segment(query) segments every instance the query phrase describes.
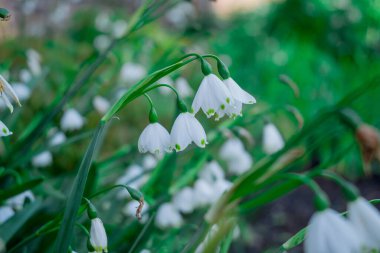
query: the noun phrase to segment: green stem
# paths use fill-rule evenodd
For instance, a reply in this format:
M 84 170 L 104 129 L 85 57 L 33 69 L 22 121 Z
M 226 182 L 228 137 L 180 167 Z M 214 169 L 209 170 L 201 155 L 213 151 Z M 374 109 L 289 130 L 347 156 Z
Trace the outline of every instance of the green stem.
M 355 201 L 359 196 L 359 190 L 353 185 L 347 181 L 340 177 L 334 173 L 330 171 L 323 171 L 320 175 L 334 182 L 339 185 L 340 189 L 341 188 L 346 199 L 351 202 L 351 201 Z

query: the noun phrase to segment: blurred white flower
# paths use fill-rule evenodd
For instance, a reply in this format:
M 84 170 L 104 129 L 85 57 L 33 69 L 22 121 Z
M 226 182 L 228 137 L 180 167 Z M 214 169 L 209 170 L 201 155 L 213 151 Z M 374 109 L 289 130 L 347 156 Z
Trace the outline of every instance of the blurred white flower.
M 264 126 L 263 133 L 263 149 L 266 154 L 272 154 L 278 151 L 284 147 L 284 141 L 278 129 L 271 123 L 269 123 Z
M 66 140 L 66 136 L 63 132 L 59 131 L 55 132 L 52 136 L 49 141 L 50 146 L 56 146 L 61 144 L 65 142 Z
M 219 111 L 219 113 L 223 112 L 229 107 L 233 106 L 233 101 L 231 93 L 225 85 L 217 76 L 213 74 L 208 74 L 210 75 L 205 76 L 202 81 L 195 95 L 192 105 L 192 113 L 196 114 L 201 108 L 208 118 L 212 117 L 214 115 Z M 218 119 L 219 117 L 217 114 L 216 116 Z
M 211 183 L 213 183 L 218 180 L 223 179 L 224 179 L 225 175 L 223 170 L 220 166 L 217 161 L 213 160 L 213 161 L 207 163 L 201 171 L 200 170 L 199 177 Z
M 25 83 L 29 83 L 27 82 L 31 81 L 32 77 L 32 75 L 29 70 L 25 69 L 22 69 L 19 74 L 19 79 L 20 77 L 21 82 Z
M 194 198 L 194 194 L 192 188 L 188 187 L 185 187 L 175 194 L 172 199 L 172 203 L 177 209 L 178 210 L 183 213 L 186 214 L 193 212 L 195 205 Z
M 29 69 L 34 76 L 39 76 L 41 73 L 41 57 L 39 53 L 36 50 L 32 49 L 28 49 L 26 53 L 27 59 L 27 64 Z
M 215 192 L 211 183 L 203 179 L 198 179 L 195 183 L 193 188 L 194 192 L 194 202 L 197 208 L 198 207 L 203 207 L 212 203 L 213 203 L 215 196 Z
M 93 105 L 97 112 L 101 114 L 105 114 L 108 110 L 110 107 L 110 102 L 108 100 L 101 96 L 95 96 L 92 102 L 93 102 Z
M 123 209 L 123 214 L 129 217 L 136 217 L 136 211 L 139 205 L 139 203 L 135 201 L 129 201 Z M 148 220 L 149 216 L 147 212 L 145 212 L 149 209 L 149 205 L 145 202 L 142 211 L 142 216 L 140 222 L 142 223 L 146 223 Z
M 90 242 L 92 246 L 95 250 L 95 252 L 99 253 L 108 252 L 107 245 L 107 237 L 105 229 L 102 221 L 98 218 L 95 218 L 91 220 L 90 238 Z
M 42 152 L 32 158 L 32 165 L 35 167 L 40 168 L 47 167 L 51 165 L 53 161 L 53 158 L 51 152 L 47 151 L 43 151 L 45 152 Z
M 116 20 L 112 25 L 112 34 L 114 38 L 120 38 L 124 36 L 127 30 L 128 26 L 127 22 L 123 20 Z
M 60 124 L 61 129 L 65 131 L 71 131 L 78 130 L 82 128 L 85 122 L 85 120 L 82 116 L 76 109 L 72 108 L 70 108 L 65 111 L 61 119 Z
M 35 198 L 33 194 L 30 190 L 27 190 L 13 197 L 8 199 L 6 202 L 7 205 L 15 209 L 16 210 L 20 210 L 22 209 L 25 202 L 27 200 L 31 202 L 32 202 L 36 199 Z
M 185 78 L 181 77 L 179 77 L 175 82 L 175 87 L 177 90 L 180 96 L 183 97 L 183 98 L 192 96 L 194 92 L 193 90 Z
M 100 35 L 96 36 L 93 43 L 95 48 L 99 51 L 104 51 L 111 43 L 111 38 L 109 36 L 105 35 Z
M 120 80 L 129 84 L 133 84 L 141 80 L 147 73 L 145 67 L 139 64 L 133 63 L 125 63 L 122 67 L 120 74 Z
M 187 146 L 193 142 L 199 147 L 204 148 L 207 143 L 207 137 L 205 132 L 202 126 L 199 122 L 194 116 L 194 115 L 187 112 L 185 113 L 180 113 L 176 119 L 173 125 L 171 132 L 171 145 L 176 151 L 180 151 L 184 150 Z
M 221 158 L 227 163 L 228 167 L 228 172 L 232 174 L 239 175 L 250 169 L 253 163 L 253 160 L 251 156 L 245 149 L 243 144 L 240 139 L 236 138 L 230 138 L 225 142 L 221 148 L 219 153 Z
M 151 251 L 147 249 L 143 249 L 139 252 L 142 253 L 151 253 Z
M 184 1 L 177 4 L 168 11 L 165 16 L 170 23 L 176 27 L 180 29 L 182 29 L 186 27 L 189 23 L 189 22 L 195 18 L 196 12 L 194 7 L 192 3 Z
M 171 77 L 167 76 L 165 76 L 163 77 L 157 81 L 157 84 L 166 84 L 172 86 L 173 86 L 173 82 L 174 83 Z M 172 90 L 166 87 L 159 87 L 158 89 L 161 94 L 166 95 L 170 94 L 171 91 Z
M 210 200 L 212 200 L 212 203 L 214 203 L 222 196 L 225 191 L 229 190 L 232 186 L 232 182 L 229 181 L 223 178 L 224 179 L 219 179 L 215 182 L 213 186 L 214 190 L 214 197 Z
M 26 85 L 22 83 L 14 83 L 12 86 L 15 93 L 21 102 L 27 100 L 30 96 L 31 92 L 30 88 Z M 1 101 L 0 99 L 0 108 L 3 109 L 7 106 L 2 99 Z
M 96 16 L 95 21 L 95 26 L 99 31 L 103 32 L 107 32 L 111 29 L 112 25 L 112 23 L 110 19 L 108 14 L 104 12 L 102 12 Z
M 3 137 L 8 136 L 13 134 L 1 120 L 0 121 L 0 137 Z
M 361 197 L 352 202 L 348 203 L 348 217 L 349 221 L 353 224 L 355 231 L 362 235 L 365 242 L 365 246 L 374 249 L 380 250 L 380 235 L 379 231 L 380 225 L 380 214 L 378 210 L 371 204 L 368 201 Z
M 156 167 L 156 166 L 158 162 L 157 158 L 155 156 L 148 154 L 144 156 L 142 161 L 142 165 L 145 169 L 150 170 Z
M 138 143 L 138 148 L 141 153 L 144 153 L 149 152 L 158 156 L 161 156 L 166 150 L 166 152 L 170 152 L 170 136 L 167 130 L 160 124 L 156 122 L 157 123 L 151 123 L 144 129 L 139 138 Z
M 319 211 L 313 215 L 308 225 L 305 237 L 304 247 L 305 253 L 329 253 L 346 252 L 359 253 L 362 243 L 360 235 L 355 231 L 354 227 L 339 214 L 335 211 L 330 209 L 326 209 L 322 211 Z
M 13 110 L 13 107 L 11 103 L 8 98 L 9 95 L 17 104 L 17 105 L 21 107 L 21 105 L 18 97 L 11 85 L 4 79 L 2 75 L 0 75 L 0 96 L 4 102 L 5 104 L 9 109 L 12 114 Z
M 170 203 L 163 203 L 158 209 L 155 221 L 156 226 L 162 229 L 164 229 L 172 227 L 179 227 L 182 225 L 183 221 L 182 217 L 178 210 Z
M 245 150 L 244 146 L 241 140 L 237 138 L 233 137 L 235 138 L 229 138 L 222 146 L 219 152 L 220 157 L 224 159 L 224 160 L 228 160 L 235 159 L 235 157 L 239 156 L 242 150 Z
M 12 217 L 15 213 L 13 209 L 11 207 L 7 206 L 0 206 L 0 225 L 5 222 Z

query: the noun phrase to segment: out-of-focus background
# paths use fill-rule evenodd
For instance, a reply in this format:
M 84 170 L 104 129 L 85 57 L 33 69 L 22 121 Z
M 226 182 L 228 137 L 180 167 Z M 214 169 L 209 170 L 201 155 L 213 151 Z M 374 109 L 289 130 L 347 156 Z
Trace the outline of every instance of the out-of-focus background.
M 297 117 L 290 117 L 280 110 L 268 114 L 265 120 L 273 121 L 286 141 L 299 131 L 298 126 L 313 119 L 319 112 L 335 104 L 352 90 L 370 81 L 378 75 L 380 67 L 380 1 L 328 0 L 287 0 L 281 1 L 259 0 L 181 1 L 114 48 L 87 83 L 53 120 L 40 139 L 27 151 L 28 155 L 17 168 L 22 176 L 43 176 L 48 180 L 33 193 L 47 200 L 40 218 L 45 221 L 57 214 L 62 206 L 51 199 L 63 199 L 65 187 L 69 187 L 88 143 L 88 138 L 101 116 L 125 91 L 147 74 L 168 64 L 185 53 L 211 53 L 217 55 L 227 64 L 234 79 L 257 100 L 257 105 L 245 108 L 247 114 L 254 115 L 256 109 L 289 108 Z M 11 147 L 37 118 L 43 117 L 45 110 L 60 97 L 74 80 L 80 70 L 107 48 L 112 41 L 128 29 L 128 21 L 141 4 L 138 0 L 115 1 L 72 0 L 68 1 L 28 0 L 1 0 L 0 7 L 9 9 L 11 16 L 10 21 L 0 22 L 0 73 L 13 85 L 23 85 L 19 94 L 23 107 L 11 115 L 1 103 L 0 118 L 14 133 L 0 142 L 0 155 L 8 157 Z M 263 207 L 244 214 L 239 234 L 232 244 L 229 252 L 275 252 L 281 244 L 306 225 L 313 212 L 310 191 L 302 187 L 290 194 Z M 322 143 L 292 169 L 296 171 L 305 171 L 350 147 L 334 166 L 335 171 L 357 184 L 367 199 L 379 198 L 379 163 L 371 161 L 364 165 L 359 145 L 353 144 L 356 138 L 333 118 L 329 124 L 320 125 L 305 145 L 306 149 L 326 133 L 334 132 L 333 136 Z M 149 106 L 144 99 L 140 99 L 118 114 L 119 120 L 111 125 L 103 144 L 98 166 L 105 166 L 98 173 L 97 181 L 91 185 L 95 188 L 116 181 L 130 164 L 143 164 L 147 160 L 136 152 L 137 138 L 148 123 Z M 136 237 L 132 230 L 124 232 L 123 237 L 115 236 L 131 218 L 125 215 L 106 211 L 122 209 L 123 204 L 113 194 L 98 203 L 104 222 L 113 233 L 110 240 L 116 246 L 111 252 L 124 252 L 130 245 L 121 243 Z M 186 221 L 187 229 L 179 235 L 177 230 L 154 234 L 145 246 L 153 252 L 179 252 L 199 222 L 191 216 Z M 373 88 L 349 106 L 366 122 L 376 128 L 380 128 L 380 89 Z M 193 65 L 167 78 L 164 82 L 178 87 L 186 81 L 186 88 L 180 89 L 189 105 L 202 78 L 198 64 Z M 264 121 L 260 119 L 243 126 L 250 136 L 242 140 L 254 162 L 266 156 L 261 147 Z M 163 125 L 169 130 L 175 117 L 175 96 L 163 90 L 152 95 Z M 338 188 L 330 182 L 320 180 L 320 184 L 329 193 L 334 208 L 344 212 L 346 207 Z M 73 107 L 83 118 L 83 124 L 71 131 L 62 126 L 62 115 Z M 69 143 L 49 150 L 49 155 L 36 160 L 56 132 L 63 132 Z M 45 242 L 54 239 L 54 234 L 35 241 L 30 252 L 47 252 L 51 245 Z M 186 170 L 186 163 L 202 151 L 185 152 L 177 161 L 178 175 Z M 221 122 L 208 121 L 203 115 L 199 118 L 208 133 Z M 107 159 L 117 151 L 133 150 L 112 164 Z M 150 188 L 147 195 L 154 200 L 160 197 L 158 185 L 156 193 Z M 8 244 L 14 246 L 22 239 L 23 233 L 18 233 Z M 25 233 L 37 227 L 37 220 L 26 223 Z M 289 252 L 303 252 L 299 247 Z M 162 240 L 168 240 L 168 246 L 162 245 Z M 4 181 L 4 188 L 13 184 Z M 1 162 L 6 166 L 8 161 L 4 158 Z

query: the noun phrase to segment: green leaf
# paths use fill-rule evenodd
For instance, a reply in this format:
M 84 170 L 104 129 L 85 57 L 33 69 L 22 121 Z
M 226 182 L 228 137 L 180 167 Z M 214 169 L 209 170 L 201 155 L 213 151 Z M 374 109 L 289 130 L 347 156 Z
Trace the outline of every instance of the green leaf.
M 70 245 L 73 233 L 74 226 L 79 208 L 81 203 L 87 179 L 92 162 L 94 154 L 97 149 L 99 145 L 98 141 L 102 135 L 104 128 L 105 124 L 99 124 L 96 130 L 83 159 L 79 168 L 79 170 L 68 198 L 61 227 L 59 231 L 56 246 L 56 253 L 67 253 Z
M 17 233 L 34 214 L 38 211 L 42 204 L 41 200 L 37 200 L 35 201 L 24 206 L 24 207 L 21 211 L 17 212 L 16 213 L 15 215 L 0 226 L 0 238 L 6 243 Z
M 0 201 L 6 200 L 7 199 L 18 194 L 23 192 L 36 186 L 40 184 L 43 180 L 43 178 L 36 178 L 21 184 L 17 185 L 5 190 L 1 190 L 0 193 Z
M 288 240 L 281 246 L 281 250 L 285 251 L 288 250 L 289 250 L 299 245 L 304 241 L 306 230 L 306 228 L 304 228 L 298 232 Z

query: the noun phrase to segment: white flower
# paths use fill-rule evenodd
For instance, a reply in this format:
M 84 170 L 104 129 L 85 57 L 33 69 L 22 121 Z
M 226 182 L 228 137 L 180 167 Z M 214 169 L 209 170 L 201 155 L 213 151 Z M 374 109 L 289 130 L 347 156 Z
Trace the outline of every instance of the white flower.
M 112 24 L 111 20 L 110 19 L 108 14 L 104 12 L 103 12 L 96 16 L 95 21 L 95 26 L 98 30 L 102 32 L 106 32 L 111 28 Z
M 169 152 L 170 150 L 170 136 L 167 130 L 160 124 L 156 122 L 157 123 L 151 123 L 144 129 L 139 138 L 138 143 L 138 148 L 141 153 L 144 153 L 149 152 L 158 156 L 162 155 L 165 151 Z
M 28 190 L 10 198 L 6 201 L 6 204 L 17 210 L 21 210 L 22 209 L 24 204 L 27 199 L 30 201 L 34 201 L 35 199 L 35 198 L 33 194 L 30 190 Z
M 336 211 L 329 209 L 317 212 L 313 215 L 309 223 L 306 233 L 304 247 L 306 253 L 337 253 L 341 252 L 348 253 L 359 253 L 360 251 L 362 241 L 359 234 L 357 234 L 353 226 L 338 213 Z
M 100 35 L 96 36 L 93 43 L 95 48 L 99 51 L 102 51 L 106 49 L 111 43 L 111 38 L 109 36 L 102 34 L 104 35 Z
M 241 154 L 233 159 L 227 161 L 228 169 L 229 174 L 240 175 L 242 174 L 250 169 L 253 163 L 253 160 L 250 154 L 244 150 L 244 151 L 240 153 Z
M 201 178 L 211 183 L 212 183 L 220 179 L 223 179 L 225 176 L 223 169 L 220 166 L 217 161 L 213 160 L 205 165 L 203 169 L 200 171 L 199 176 Z
M 27 83 L 31 81 L 32 77 L 32 76 L 29 70 L 25 69 L 22 69 L 19 74 L 19 76 L 20 80 L 24 83 Z
M 142 161 L 142 165 L 145 169 L 150 170 L 156 167 L 156 166 L 158 162 L 157 158 L 155 156 L 148 154 L 144 156 Z
M 284 147 L 284 141 L 280 133 L 276 127 L 271 123 L 269 123 L 264 126 L 263 133 L 263 148 L 264 152 L 270 155 L 278 151 Z
M 103 114 L 107 112 L 110 107 L 110 104 L 108 100 L 103 97 L 99 96 L 95 96 L 92 102 L 93 102 L 93 105 L 97 112 L 100 112 L 98 113 Z
M 95 250 L 95 252 L 99 253 L 108 252 L 107 245 L 107 237 L 105 229 L 103 225 L 103 223 L 99 218 L 95 218 L 91 220 L 90 240 L 90 242 L 92 246 Z
M 229 138 L 223 145 L 220 150 L 219 153 L 220 157 L 224 159 L 225 160 L 229 160 L 234 159 L 239 156 L 241 152 L 245 150 L 244 147 L 244 146 L 241 140 L 237 138 Z
M 139 64 L 133 63 L 125 63 L 122 67 L 120 75 L 120 78 L 122 82 L 126 82 L 130 84 L 133 84 L 141 80 L 147 73 L 145 67 Z
M 0 225 L 5 222 L 12 217 L 15 213 L 14 211 L 11 207 L 7 206 L 0 206 Z
M 13 134 L 1 120 L 0 121 L 0 137 L 3 137 L 8 136 Z
M 159 208 L 156 215 L 155 222 L 156 226 L 157 226 L 162 229 L 173 227 L 179 227 L 182 225 L 183 221 L 182 217 L 178 210 L 170 203 L 163 203 Z
M 256 99 L 251 95 L 245 91 L 230 77 L 230 78 L 223 80 L 223 81 L 227 87 L 230 91 L 234 100 L 244 104 L 252 104 L 256 103 Z
M 163 77 L 157 81 L 157 84 L 166 84 L 170 86 L 173 86 L 173 82 L 172 78 L 168 76 L 165 76 Z M 158 89 L 161 94 L 166 95 L 170 94 L 171 91 L 172 90 L 167 87 L 159 87 L 159 89 Z
M 187 146 L 193 142 L 199 147 L 204 148 L 207 143 L 207 139 L 206 134 L 202 126 L 199 122 L 194 116 L 194 115 L 187 112 L 185 113 L 180 113 L 176 119 L 173 125 L 171 132 L 171 144 L 173 149 L 174 147 L 176 151 L 180 151 L 184 150 Z
M 37 76 L 41 74 L 41 64 L 40 66 L 41 59 L 40 55 L 36 50 L 32 49 L 28 49 L 26 53 L 27 57 L 27 64 L 30 70 L 33 75 Z
M 348 217 L 349 221 L 353 224 L 355 230 L 362 235 L 365 242 L 366 246 L 376 249 L 380 250 L 380 235 L 379 231 L 380 225 L 380 214 L 378 210 L 371 204 L 368 201 L 361 197 L 360 197 L 354 201 L 349 203 L 348 208 Z
M 171 24 L 180 29 L 182 29 L 195 17 L 196 13 L 196 11 L 192 3 L 188 2 L 180 2 L 172 8 L 167 12 L 166 17 Z
M 42 152 L 32 158 L 32 165 L 35 167 L 42 167 L 40 168 L 46 167 L 51 165 L 53 161 L 53 158 L 51 152 L 47 151 L 43 151 L 45 152 Z
M 67 110 L 66 110 L 63 115 L 60 122 L 61 129 L 65 131 L 69 131 L 78 130 L 82 128 L 84 124 L 85 121 L 81 114 L 75 109 L 71 108 Z
M 125 207 L 123 209 L 123 214 L 129 217 L 136 217 L 136 211 L 139 205 L 140 204 L 135 201 L 129 201 Z M 147 212 L 145 211 L 149 209 L 149 205 L 145 202 L 142 211 L 142 216 L 140 222 L 142 223 L 146 223 L 148 220 L 149 216 Z
M 124 36 L 127 30 L 128 26 L 127 22 L 123 20 L 118 20 L 112 24 L 112 34 L 114 38 L 120 38 Z
M 21 106 L 19 99 L 17 95 L 11 85 L 0 75 L 0 95 L 5 104 L 9 109 L 12 114 L 13 110 L 13 107 L 8 97 L 9 96 L 16 102 L 18 106 Z
M 50 146 L 56 146 L 61 144 L 65 142 L 66 140 L 66 136 L 63 132 L 59 131 L 57 132 L 55 132 L 52 136 L 49 141 Z
M 214 202 L 215 196 L 215 192 L 211 183 L 203 179 L 199 179 L 195 182 L 194 187 L 194 201 L 197 207 L 202 207 L 210 204 Z
M 231 107 L 233 102 L 231 93 L 222 81 L 218 77 L 213 74 L 208 74 L 210 75 L 205 76 L 202 81 L 198 90 L 194 98 L 192 106 L 192 111 L 195 115 L 200 109 L 206 114 L 208 118 L 216 114 L 217 112 L 222 113 L 229 107 Z M 218 114 L 216 118 L 219 118 Z
M 179 77 L 175 82 L 175 86 L 180 96 L 183 97 L 183 98 L 192 96 L 194 91 L 193 90 L 190 86 L 186 79 L 182 77 Z
M 194 199 L 193 195 L 194 195 L 193 191 L 190 187 L 186 187 L 182 189 L 173 196 L 172 203 L 177 209 L 178 210 L 185 214 L 187 214 L 193 212 L 195 206 Z
M 22 83 L 14 83 L 13 86 L 13 88 L 20 101 L 24 101 L 30 98 L 31 92 L 30 88 L 26 85 Z

